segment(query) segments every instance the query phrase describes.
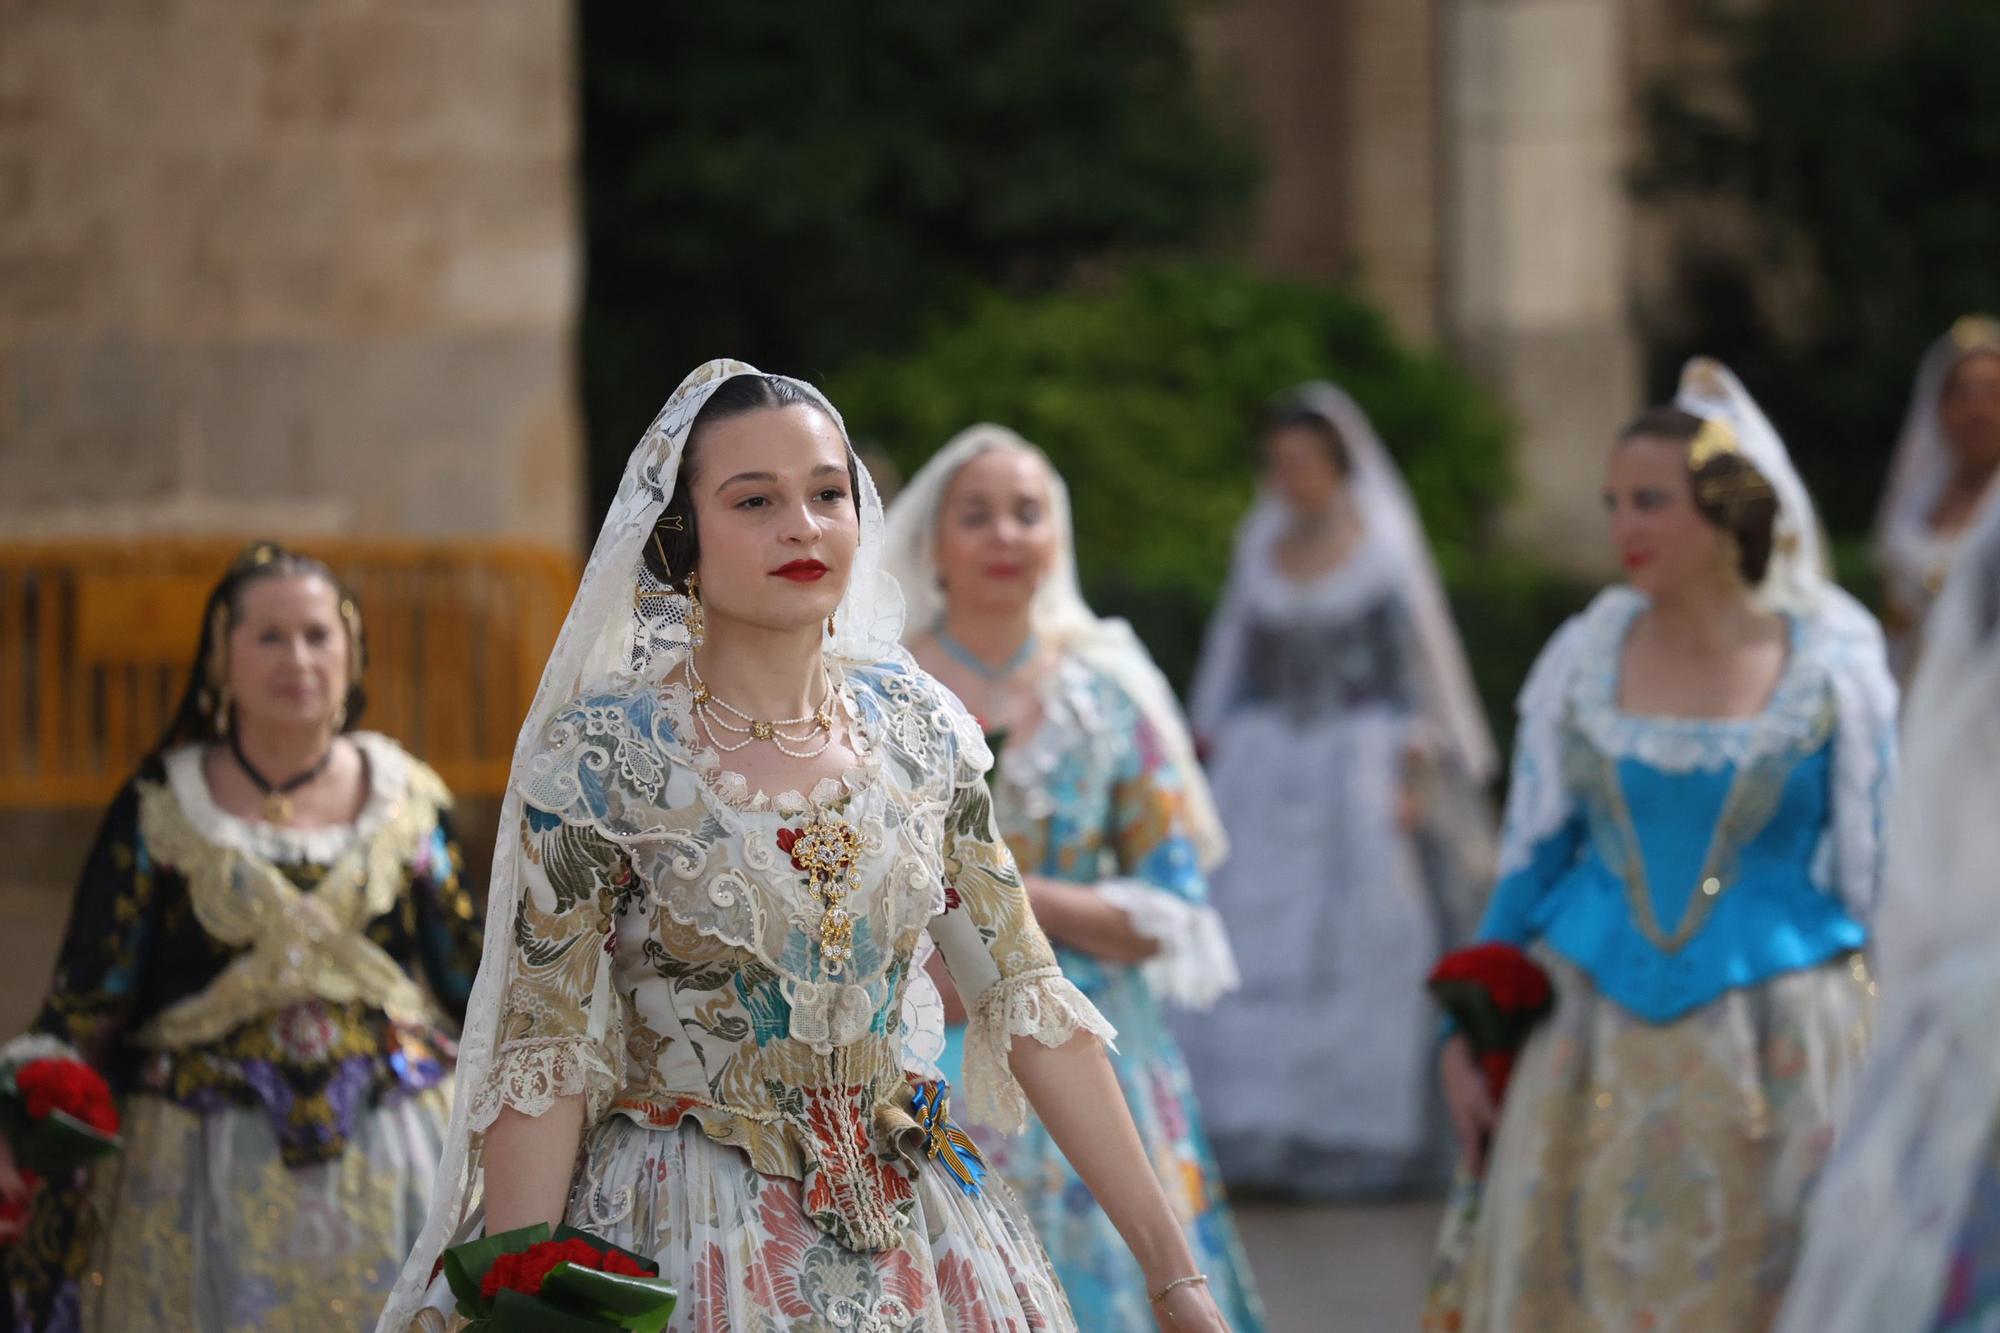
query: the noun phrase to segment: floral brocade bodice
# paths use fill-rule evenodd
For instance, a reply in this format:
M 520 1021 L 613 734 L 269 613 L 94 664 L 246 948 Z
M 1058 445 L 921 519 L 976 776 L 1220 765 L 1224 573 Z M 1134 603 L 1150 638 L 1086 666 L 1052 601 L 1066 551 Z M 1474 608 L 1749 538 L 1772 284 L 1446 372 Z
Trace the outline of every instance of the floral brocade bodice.
M 929 936 L 981 1016 L 977 1059 L 968 1062 L 968 1095 L 1003 1124 L 1021 1119 L 1021 1094 L 1005 1066 L 1008 1041 L 1021 1032 L 1059 1041 L 1081 1026 L 1109 1034 L 1086 1001 L 1063 981 L 994 825 L 983 772 L 991 761 L 975 726 L 954 699 L 911 665 L 894 663 L 840 668 L 835 689 L 858 764 L 807 793 L 756 795 L 695 737 L 688 689 L 672 685 L 580 700 L 553 719 L 521 785 L 523 889 L 493 1078 L 474 1093 L 473 1124 L 486 1125 L 504 1104 L 537 1114 L 557 1095 L 585 1093 L 592 1121 L 616 1113 L 664 1130 L 691 1118 L 712 1138 L 742 1149 L 758 1172 L 802 1181 L 808 1210 L 822 1229 L 853 1249 L 893 1245 L 912 1205 L 922 1135 L 909 1109 L 906 997 Z M 624 1203 L 615 1181 L 595 1183 L 592 1220 L 610 1226 Z

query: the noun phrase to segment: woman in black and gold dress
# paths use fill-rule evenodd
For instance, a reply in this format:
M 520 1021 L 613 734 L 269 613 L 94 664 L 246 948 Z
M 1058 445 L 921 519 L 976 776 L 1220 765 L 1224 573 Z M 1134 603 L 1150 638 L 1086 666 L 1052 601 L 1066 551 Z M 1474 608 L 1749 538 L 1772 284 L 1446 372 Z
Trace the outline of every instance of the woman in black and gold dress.
M 194 672 L 172 727 L 112 802 L 79 881 L 52 988 L 32 1031 L 0 1050 L 0 1059 L 79 1055 L 109 1080 L 123 1116 L 124 1151 L 69 1180 L 43 1182 L 6 1257 L 15 1321 L 20 1328 L 125 1330 L 350 1329 L 370 1327 L 423 1220 L 449 1107 L 454 1048 L 447 1025 L 463 1015 L 481 935 L 447 812 L 451 797 L 435 773 L 384 736 L 352 730 L 361 712 L 362 625 L 357 605 L 322 563 L 264 543 L 244 552 L 209 598 Z M 0 1143 L 0 1193 L 19 1200 L 28 1189 Z

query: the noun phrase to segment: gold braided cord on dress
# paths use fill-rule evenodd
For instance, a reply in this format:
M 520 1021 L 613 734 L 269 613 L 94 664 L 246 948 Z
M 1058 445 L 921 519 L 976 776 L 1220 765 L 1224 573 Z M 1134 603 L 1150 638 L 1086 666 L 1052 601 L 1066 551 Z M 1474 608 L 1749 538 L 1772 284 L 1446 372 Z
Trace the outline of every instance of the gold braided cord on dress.
M 1690 897 L 1671 934 L 1659 922 L 1637 828 L 1625 795 L 1617 755 L 1600 751 L 1571 726 L 1565 753 L 1566 780 L 1600 807 L 1604 827 L 1595 836 L 1601 855 L 1619 874 L 1632 921 L 1649 942 L 1664 953 L 1677 953 L 1698 934 L 1724 894 L 1738 882 L 1740 852 L 1770 823 L 1799 753 L 1794 748 L 1763 752 L 1739 766 L 1726 793 Z M 1831 735 L 1834 719 L 1830 705 L 1817 716 L 1807 749 L 1816 748 Z
M 146 784 L 140 794 L 140 829 L 155 861 L 184 875 L 194 913 L 206 932 L 224 944 L 248 947 L 203 990 L 161 1011 L 136 1037 L 147 1048 L 174 1050 L 217 1040 L 241 1024 L 295 1002 L 314 997 L 331 1003 L 370 1002 L 398 1023 L 423 1024 L 433 1017 L 422 990 L 403 968 L 365 934 L 367 924 L 393 908 L 404 889 L 409 866 L 435 828 L 439 810 L 450 801 L 443 783 L 429 768 L 412 759 L 408 786 L 379 830 L 341 854 L 312 893 L 304 893 L 270 862 L 209 840 L 193 825 L 170 786 Z

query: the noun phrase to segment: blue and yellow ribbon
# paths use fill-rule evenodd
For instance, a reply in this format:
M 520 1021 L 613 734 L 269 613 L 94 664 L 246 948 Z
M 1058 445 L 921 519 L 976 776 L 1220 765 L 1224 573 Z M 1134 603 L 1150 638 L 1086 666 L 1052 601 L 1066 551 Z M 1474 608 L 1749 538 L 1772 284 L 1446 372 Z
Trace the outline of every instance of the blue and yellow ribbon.
M 939 1162 L 967 1196 L 978 1196 L 987 1167 L 979 1148 L 965 1132 L 950 1121 L 948 1105 L 949 1083 L 943 1080 L 918 1082 L 913 1095 L 913 1111 L 925 1135 L 926 1154 L 931 1160 Z

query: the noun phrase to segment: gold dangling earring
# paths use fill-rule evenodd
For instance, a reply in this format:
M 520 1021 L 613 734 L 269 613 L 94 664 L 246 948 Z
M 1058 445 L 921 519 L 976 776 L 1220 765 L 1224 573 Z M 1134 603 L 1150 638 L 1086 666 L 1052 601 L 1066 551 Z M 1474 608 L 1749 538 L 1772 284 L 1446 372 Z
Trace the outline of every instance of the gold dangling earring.
M 699 575 L 691 571 L 686 580 L 686 593 L 689 603 L 686 615 L 686 622 L 691 646 L 697 648 L 705 644 L 705 615 L 699 595 Z
M 837 633 L 836 619 L 833 614 L 829 614 L 826 623 L 826 633 L 829 638 L 835 637 Z

